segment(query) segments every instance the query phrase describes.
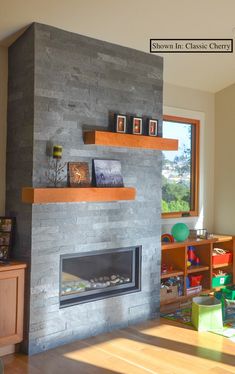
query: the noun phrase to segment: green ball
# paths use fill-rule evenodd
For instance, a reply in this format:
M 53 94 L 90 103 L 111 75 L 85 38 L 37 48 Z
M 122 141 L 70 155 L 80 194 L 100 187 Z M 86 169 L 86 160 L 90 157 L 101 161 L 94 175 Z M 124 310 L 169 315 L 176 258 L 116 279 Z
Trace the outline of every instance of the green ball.
M 171 232 L 171 233 L 176 241 L 180 242 L 186 240 L 188 238 L 189 234 L 189 229 L 187 225 L 183 223 L 177 223 L 172 227 Z

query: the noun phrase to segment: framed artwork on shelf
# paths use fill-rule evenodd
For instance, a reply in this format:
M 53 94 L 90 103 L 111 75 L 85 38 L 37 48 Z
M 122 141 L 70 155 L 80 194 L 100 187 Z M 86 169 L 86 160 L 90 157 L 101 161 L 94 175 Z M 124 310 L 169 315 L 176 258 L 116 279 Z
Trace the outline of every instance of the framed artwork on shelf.
M 92 166 L 93 182 L 94 186 L 99 187 L 122 187 L 124 186 L 123 181 L 123 179 L 121 171 L 121 164 L 119 160 L 99 159 L 93 159 L 92 162 Z
M 89 166 L 87 162 L 68 162 L 68 186 L 71 187 L 86 187 L 90 186 Z
M 127 119 L 126 115 L 118 114 L 116 114 L 114 118 L 115 123 L 114 126 L 115 132 L 122 133 L 126 133 L 127 131 Z
M 142 126 L 143 128 L 142 123 L 143 121 L 141 117 L 133 117 L 132 120 L 132 134 L 139 135 L 143 134 L 142 133 Z
M 158 120 L 156 119 L 148 119 L 148 135 L 151 136 L 157 136 L 158 134 Z
M 8 259 L 10 254 L 11 246 L 12 248 L 13 236 L 13 232 L 15 225 L 15 218 L 7 217 L 0 217 L 0 261 L 3 261 Z

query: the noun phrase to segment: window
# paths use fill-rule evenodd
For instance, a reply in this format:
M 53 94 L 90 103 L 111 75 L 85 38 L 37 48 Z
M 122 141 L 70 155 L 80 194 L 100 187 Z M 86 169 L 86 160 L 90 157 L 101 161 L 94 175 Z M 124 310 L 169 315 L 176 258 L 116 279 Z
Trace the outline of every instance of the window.
M 199 175 L 199 132 L 200 120 L 171 116 L 163 116 L 163 138 L 174 138 L 179 139 L 179 147 L 178 151 L 169 151 L 163 152 L 162 185 L 162 214 L 164 218 L 187 216 L 194 216 L 198 215 L 198 197 Z

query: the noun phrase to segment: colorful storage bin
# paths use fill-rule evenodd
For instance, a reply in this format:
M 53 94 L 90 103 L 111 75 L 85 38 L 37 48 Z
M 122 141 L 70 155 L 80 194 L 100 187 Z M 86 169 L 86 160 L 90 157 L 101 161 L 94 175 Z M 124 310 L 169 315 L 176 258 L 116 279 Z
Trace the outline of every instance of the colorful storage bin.
M 167 301 L 178 297 L 178 286 L 176 285 L 174 286 L 168 287 L 164 287 L 160 289 L 160 295 L 161 301 Z
M 207 296 L 203 296 L 201 297 L 194 297 L 192 304 L 192 323 L 195 328 L 199 331 L 215 331 L 223 328 L 222 310 L 222 306 L 220 301 L 213 297 Z
M 217 254 L 212 256 L 212 264 L 215 265 L 227 265 L 231 263 L 232 263 L 233 256 L 232 252 L 228 252 L 224 254 Z
M 200 284 L 199 286 L 187 288 L 186 291 L 186 295 L 188 296 L 197 294 L 201 292 L 202 291 L 202 287 Z
M 232 274 L 228 274 L 226 275 L 214 277 L 212 279 L 212 286 L 213 288 L 218 287 L 229 284 L 232 282 Z
M 230 286 L 226 287 L 221 290 L 222 294 L 226 299 L 235 300 L 235 285 Z
M 235 300 L 230 300 L 223 297 L 221 300 L 222 301 L 223 311 L 223 318 L 226 320 L 234 320 L 235 318 Z

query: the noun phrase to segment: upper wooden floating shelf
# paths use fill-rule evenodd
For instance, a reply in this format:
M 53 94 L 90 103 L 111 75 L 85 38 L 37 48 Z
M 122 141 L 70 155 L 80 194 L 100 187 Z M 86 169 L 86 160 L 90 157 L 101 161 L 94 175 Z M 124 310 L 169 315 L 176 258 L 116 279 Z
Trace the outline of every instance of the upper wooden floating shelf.
M 80 188 L 36 188 L 26 187 L 22 189 L 22 202 L 27 203 L 31 203 L 38 204 L 72 202 L 103 202 L 123 200 L 135 200 L 136 192 L 135 188 L 128 187 L 114 188 L 98 188 L 94 187 Z
M 158 137 L 154 137 L 141 135 L 137 135 L 117 133 L 104 131 L 92 131 L 84 131 L 84 144 L 91 144 L 103 146 L 120 147 L 135 148 L 139 148 L 161 150 L 167 150 L 169 151 L 178 150 L 178 139 L 170 139 Z

